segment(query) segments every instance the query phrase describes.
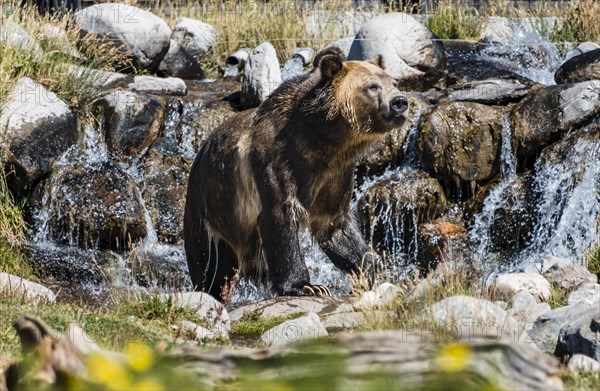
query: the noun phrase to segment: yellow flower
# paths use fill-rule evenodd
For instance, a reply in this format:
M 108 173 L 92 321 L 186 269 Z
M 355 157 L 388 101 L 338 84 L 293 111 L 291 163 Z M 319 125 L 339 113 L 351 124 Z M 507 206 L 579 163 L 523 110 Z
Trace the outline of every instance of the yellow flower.
M 86 362 L 90 381 L 102 384 L 106 386 L 110 389 L 127 389 L 131 382 L 131 376 L 123 365 L 115 359 L 101 353 L 93 353 L 87 357 Z
M 153 350 L 148 346 L 144 344 L 140 343 L 130 343 L 125 347 L 125 352 L 129 366 L 134 370 L 139 372 L 143 372 L 149 369 L 153 365 L 154 361 L 154 357 Z
M 457 372 L 466 368 L 471 360 L 472 353 L 469 347 L 458 343 L 451 343 L 441 348 L 438 352 L 435 361 L 439 368 L 447 372 Z

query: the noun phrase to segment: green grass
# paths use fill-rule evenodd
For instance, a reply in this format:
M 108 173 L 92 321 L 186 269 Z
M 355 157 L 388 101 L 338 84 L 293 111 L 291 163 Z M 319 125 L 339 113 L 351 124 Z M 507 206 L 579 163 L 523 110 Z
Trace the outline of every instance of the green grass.
M 562 377 L 564 384 L 565 390 L 589 390 L 591 391 L 600 389 L 600 373 L 588 372 L 577 372 L 565 371 Z
M 294 313 L 287 316 L 263 317 L 260 311 L 257 311 L 245 316 L 237 322 L 233 323 L 231 333 L 238 336 L 260 336 L 268 330 L 288 320 L 297 318 L 303 315 L 303 312 Z
M 600 281 L 600 242 L 593 244 L 587 252 L 584 259 L 584 265 L 591 273 L 597 275 Z

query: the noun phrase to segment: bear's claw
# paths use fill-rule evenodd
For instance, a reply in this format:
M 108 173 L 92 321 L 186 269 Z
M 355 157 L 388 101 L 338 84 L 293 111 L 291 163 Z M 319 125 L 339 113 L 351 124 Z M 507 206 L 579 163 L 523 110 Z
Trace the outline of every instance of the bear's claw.
M 302 288 L 306 295 L 317 296 L 332 296 L 331 292 L 327 286 L 321 285 L 306 285 Z

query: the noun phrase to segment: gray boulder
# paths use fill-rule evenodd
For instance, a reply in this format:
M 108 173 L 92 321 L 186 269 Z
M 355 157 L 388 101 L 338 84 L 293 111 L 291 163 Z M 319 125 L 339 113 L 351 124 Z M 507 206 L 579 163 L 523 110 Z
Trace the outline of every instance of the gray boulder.
M 249 56 L 244 68 L 244 72 L 242 82 L 242 89 L 240 99 L 241 106 L 245 109 L 258 106 L 262 102 L 281 84 L 282 80 L 280 66 L 275 49 L 269 42 L 264 42 L 255 48 Z
M 361 27 L 356 35 L 348 56 L 348 60 L 370 60 L 381 53 L 386 71 L 399 82 L 399 89 L 415 89 L 424 91 L 433 86 L 443 74 L 446 63 L 446 55 L 442 44 L 435 40 L 436 36 L 412 16 L 404 13 L 387 13 L 372 19 Z
M 190 53 L 174 40 L 171 39 L 169 49 L 165 56 L 161 62 L 158 70 L 160 74 L 167 76 L 171 76 L 187 80 L 200 80 L 205 78 L 204 73 L 197 61 Z
M 477 181 L 484 181 L 492 178 L 499 172 L 501 140 L 502 136 L 502 112 L 496 108 L 472 102 L 440 102 L 425 121 L 418 136 L 418 147 L 425 168 L 433 173 L 435 177 L 449 184 Z
M 515 152 L 519 161 L 529 161 L 543 148 L 559 140 L 562 134 L 567 131 L 576 128 L 600 113 L 600 80 L 593 80 L 570 85 L 551 86 L 536 90 L 513 108 L 512 118 L 514 126 L 513 141 Z
M 41 301 L 51 303 L 55 302 L 55 294 L 48 288 L 42 285 L 14 275 L 9 274 L 4 272 L 0 272 L 0 292 L 8 296 L 18 299 L 24 298 L 30 301 L 37 302 Z
M 556 284 L 562 288 L 568 290 L 574 289 L 585 283 L 597 283 L 598 279 L 597 276 L 591 273 L 583 266 L 574 264 L 572 264 L 562 267 L 555 265 L 553 266 L 543 274 L 548 281 Z
M 600 302 L 600 284 L 594 283 L 583 283 L 574 291 L 569 294 L 567 302 L 569 306 L 581 302 L 591 303 L 596 302 Z
M 90 36 L 96 39 L 109 39 L 117 47 L 123 49 L 130 58 L 134 67 L 140 69 L 146 69 L 151 72 L 155 72 L 158 68 L 161 61 L 169 49 L 171 30 L 167 24 L 159 17 L 149 12 L 127 4 L 117 3 L 103 3 L 87 7 L 73 14 L 72 20 L 79 29 L 82 37 Z M 115 64 L 123 66 L 125 64 Z
M 592 321 L 592 317 L 597 316 L 600 306 L 600 302 L 596 301 L 591 303 L 580 302 L 575 304 L 551 310 L 540 315 L 528 333 L 529 339 L 536 344 L 539 349 L 546 353 L 553 354 L 560 351 L 564 352 L 569 350 L 571 345 L 566 345 L 570 341 L 575 341 L 580 339 L 578 332 L 581 330 L 586 335 L 585 327 L 589 328 L 593 326 Z M 571 331 L 563 333 L 563 329 L 570 328 Z M 559 338 L 562 340 L 560 349 L 558 348 Z M 571 349 L 574 353 L 578 353 L 575 349 Z M 574 328 L 569 327 L 574 324 Z
M 555 73 L 554 77 L 557 84 L 576 83 L 591 80 L 596 80 L 600 79 L 600 48 L 583 53 L 570 59 L 560 66 L 560 67 Z
M 176 20 L 171 37 L 175 41 L 194 57 L 198 59 L 210 49 L 216 40 L 219 32 L 212 26 L 201 21 L 184 17 L 181 17 Z
M 146 150 L 156 139 L 162 126 L 165 109 L 165 103 L 153 96 L 139 94 L 128 91 L 114 91 L 105 96 L 101 101 L 105 123 L 107 145 L 111 151 L 121 158 L 136 157 Z
M 583 313 L 577 319 L 570 319 L 569 323 L 564 326 L 560 331 L 555 353 L 559 357 L 581 353 L 600 362 L 600 302 L 596 302 L 596 306 Z
M 162 95 L 182 96 L 187 94 L 187 85 L 182 79 L 174 77 L 162 78 L 143 75 L 145 76 L 134 76 L 133 81 L 128 84 L 129 89 L 140 93 Z
M 19 80 L 0 107 L 0 159 L 4 165 L 15 171 L 11 179 L 18 187 L 23 187 L 38 180 L 50 172 L 53 163 L 78 141 L 78 122 L 76 116 L 66 103 L 61 100 L 58 96 L 29 78 L 25 77 Z
M 461 88 L 456 88 L 449 92 L 448 97 L 448 101 L 465 101 L 486 104 L 504 104 L 518 101 L 529 92 L 529 87 L 517 80 L 495 79 L 489 79 L 487 80 L 470 82 L 458 85 Z
M 575 354 L 569 359 L 568 366 L 569 369 L 574 372 L 600 372 L 600 362 L 582 354 Z
M 0 21 L 0 42 L 4 42 L 15 48 L 18 48 L 25 51 L 31 51 L 37 59 L 40 59 L 43 53 L 41 48 L 37 42 L 19 25 L 9 20 Z
M 327 336 L 328 334 L 325 327 L 317 314 L 310 312 L 300 317 L 286 321 L 268 330 L 260 337 L 262 341 L 270 345 L 283 345 L 297 342 L 309 339 L 316 339 Z
M 490 287 L 490 289 L 496 297 L 509 300 L 520 291 L 524 290 L 532 294 L 538 302 L 547 302 L 550 298 L 550 283 L 542 275 L 535 273 L 510 273 L 500 275 L 495 278 Z

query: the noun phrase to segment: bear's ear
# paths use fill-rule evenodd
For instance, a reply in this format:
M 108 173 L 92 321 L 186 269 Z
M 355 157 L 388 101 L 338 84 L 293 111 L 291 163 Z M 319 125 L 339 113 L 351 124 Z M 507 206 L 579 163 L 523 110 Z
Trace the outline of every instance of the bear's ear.
M 319 67 L 322 77 L 328 79 L 332 79 L 342 70 L 343 64 L 341 60 L 338 56 L 334 55 L 325 55 L 320 59 L 319 63 Z
M 377 55 L 377 56 L 370 60 L 371 63 L 383 69 L 385 69 L 385 67 L 383 57 L 381 54 Z

